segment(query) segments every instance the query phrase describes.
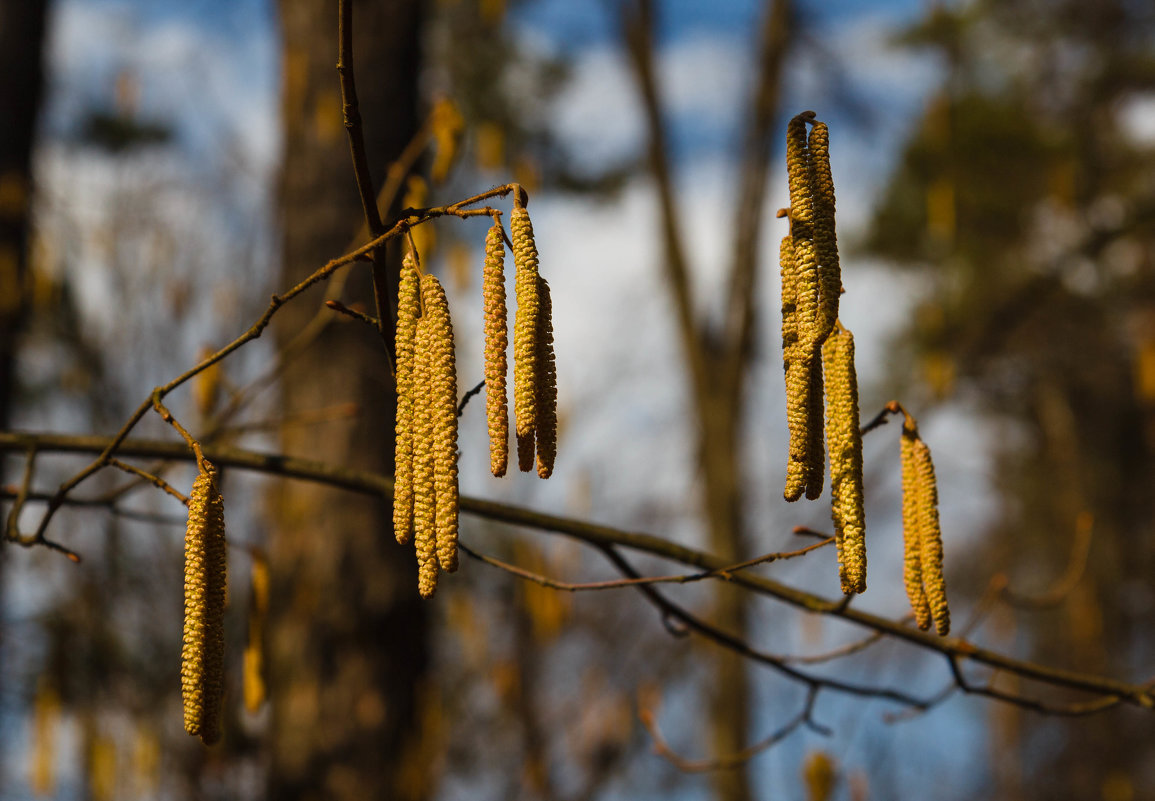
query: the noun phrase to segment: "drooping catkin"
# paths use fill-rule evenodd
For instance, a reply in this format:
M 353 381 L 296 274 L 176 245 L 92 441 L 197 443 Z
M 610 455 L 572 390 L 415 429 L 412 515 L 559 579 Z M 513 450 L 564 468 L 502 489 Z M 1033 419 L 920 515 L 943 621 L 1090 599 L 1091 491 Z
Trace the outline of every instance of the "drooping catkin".
M 419 310 L 419 280 L 412 255 L 407 253 L 402 264 L 398 294 L 397 325 L 395 340 L 396 348 L 396 383 L 397 397 L 395 431 L 394 503 L 393 516 L 395 537 L 399 544 L 407 544 L 412 533 L 414 509 L 413 487 L 414 383 L 415 340 Z
M 818 263 L 820 298 L 817 322 L 817 339 L 823 343 L 833 329 L 838 316 L 839 301 L 842 288 L 835 224 L 835 196 L 829 156 L 829 132 L 825 123 L 815 122 L 809 136 L 808 146 L 813 212 L 812 235 Z
M 226 566 L 227 558 L 222 499 L 216 481 L 216 470 L 205 460 L 190 492 L 185 543 L 185 608 L 181 671 L 185 729 L 190 735 L 199 736 L 206 745 L 219 740 L 224 653 L 223 621 L 226 598 Z
M 866 588 L 866 562 L 862 443 L 856 372 L 854 364 L 854 343 L 852 333 L 839 324 L 828 338 L 823 348 L 826 390 L 826 432 L 831 468 L 832 517 L 837 545 L 841 587 L 844 593 L 863 593 Z
M 793 222 L 808 226 L 813 220 L 813 208 L 806 121 L 814 117 L 813 112 L 803 112 L 790 120 L 787 127 L 786 154 L 790 203 L 790 217 Z M 810 231 L 799 231 L 809 237 Z
M 439 565 L 436 552 L 436 506 L 434 452 L 434 433 L 432 372 L 432 335 L 428 315 L 419 318 L 415 340 L 414 386 L 413 489 L 414 539 L 418 569 L 418 589 L 421 597 L 430 598 L 436 590 Z
M 516 272 L 515 285 L 517 300 L 514 333 L 514 389 L 515 427 L 517 442 L 519 469 L 525 473 L 532 469 L 534 460 L 536 421 L 538 322 L 539 318 L 538 277 L 538 257 L 529 215 L 523 206 L 515 206 L 510 215 L 510 233 Z
M 938 634 L 943 637 L 949 633 L 950 623 L 943 572 L 943 550 L 938 509 L 937 484 L 930 450 L 923 440 L 917 439 L 913 445 L 913 457 L 917 473 L 917 483 L 919 515 L 919 547 L 922 579 L 931 614 Z
M 536 396 L 536 434 L 537 472 L 540 478 L 547 479 L 551 476 L 556 455 L 557 439 L 557 401 L 556 368 L 552 319 L 552 303 L 548 283 L 539 276 L 538 281 L 539 313 L 537 338 L 537 370 L 538 382 Z
M 505 290 L 503 229 L 500 222 L 496 221 L 487 235 L 483 279 L 483 301 L 485 322 L 484 371 L 486 387 L 486 402 L 492 474 L 496 477 L 504 476 L 508 468 L 509 446 L 507 387 L 507 364 L 508 328 Z
M 436 557 L 441 569 L 452 572 L 457 568 L 458 511 L 457 388 L 454 339 L 447 298 L 442 285 L 434 276 L 427 274 L 421 279 L 424 314 L 421 322 L 428 325 L 428 340 L 424 344 L 429 353 L 428 367 L 429 397 L 432 432 Z
M 797 324 L 797 275 L 792 236 L 783 237 L 780 247 L 780 264 L 782 280 L 782 328 L 789 441 L 786 483 L 783 497 L 792 502 L 798 500 L 806 489 L 808 478 L 807 422 L 809 418 L 809 359 L 805 358 Z
M 922 506 L 921 477 L 914 444 L 919 441 L 916 424 L 908 415 L 901 436 L 901 455 L 903 500 L 904 584 L 918 628 L 928 630 L 931 624 L 931 611 L 923 583 L 921 549 Z

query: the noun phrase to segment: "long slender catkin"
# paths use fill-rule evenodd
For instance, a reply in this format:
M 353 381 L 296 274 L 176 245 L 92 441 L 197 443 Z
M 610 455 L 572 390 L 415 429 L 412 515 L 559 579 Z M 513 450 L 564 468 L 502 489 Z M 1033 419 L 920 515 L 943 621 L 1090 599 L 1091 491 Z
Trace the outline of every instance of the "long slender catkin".
M 832 516 L 838 552 L 841 588 L 844 593 L 863 593 L 866 588 L 866 563 L 862 444 L 856 372 L 854 364 L 854 341 L 850 331 L 838 325 L 823 345 L 826 389 L 826 431 L 831 467 Z
M 842 286 L 835 225 L 835 196 L 829 156 L 829 132 L 825 123 L 815 122 L 809 136 L 808 148 L 813 211 L 813 238 L 818 264 L 820 296 L 816 336 L 819 343 L 823 342 L 833 329 L 838 316 L 839 302 Z
M 919 547 L 922 579 L 931 614 L 938 634 L 943 637 L 949 633 L 950 623 L 943 572 L 943 550 L 938 510 L 937 485 L 930 450 L 923 440 L 917 439 L 913 445 L 913 458 L 917 474 L 917 482 L 919 517 Z
M 904 584 L 918 628 L 928 630 L 932 621 L 930 606 L 923 584 L 921 549 L 922 509 L 924 494 L 920 485 L 922 480 L 916 454 L 915 444 L 918 440 L 917 426 L 908 414 L 903 427 L 900 447 L 901 451 L 903 502 L 904 574 Z
M 190 735 L 199 736 L 206 745 L 219 740 L 224 653 L 223 621 L 226 598 L 227 559 L 222 498 L 216 483 L 216 470 L 205 460 L 190 492 L 185 543 L 185 610 L 181 671 L 185 729 Z
M 408 543 L 413 527 L 413 476 L 414 380 L 415 340 L 419 310 L 419 281 L 412 255 L 407 253 L 402 264 L 398 294 L 397 326 L 395 339 L 396 347 L 396 381 L 397 397 L 395 431 L 395 459 L 393 519 L 395 537 L 399 544 Z
M 439 565 L 436 552 L 436 502 L 434 456 L 434 432 L 432 370 L 433 351 L 431 328 L 428 315 L 423 315 L 418 322 L 415 340 L 414 393 L 413 486 L 414 538 L 418 570 L 418 589 L 421 597 L 430 598 L 436 590 Z
M 500 222 L 495 221 L 487 236 L 483 278 L 483 294 L 485 343 L 484 347 L 487 419 L 490 444 L 491 472 L 496 477 L 504 476 L 507 470 L 509 454 L 509 432 L 507 390 L 507 365 L 508 327 L 505 291 L 503 229 Z
M 424 314 L 422 321 L 428 325 L 428 340 L 425 344 L 429 351 L 428 370 L 430 414 L 432 422 L 436 556 L 441 569 L 452 572 L 457 568 L 458 511 L 457 390 L 454 338 L 446 295 L 440 281 L 427 273 L 421 280 Z
M 516 271 L 515 288 L 517 299 L 514 333 L 514 389 L 515 427 L 517 442 L 519 469 L 525 473 L 532 469 L 534 460 L 536 421 L 538 322 L 539 318 L 538 277 L 538 256 L 529 215 L 523 206 L 515 206 L 510 215 L 511 241 Z
M 780 247 L 780 263 L 782 282 L 782 329 L 789 442 L 786 483 L 783 497 L 792 502 L 800 498 L 807 486 L 809 461 L 807 432 L 809 415 L 809 361 L 805 356 L 797 324 L 797 273 L 792 237 L 788 235 L 782 239 Z
M 538 281 L 539 313 L 537 337 L 537 371 L 538 381 L 536 395 L 536 434 L 537 472 L 540 478 L 547 479 L 551 476 L 556 455 L 557 439 L 557 401 L 556 368 L 552 319 L 552 303 L 548 283 L 539 276 Z

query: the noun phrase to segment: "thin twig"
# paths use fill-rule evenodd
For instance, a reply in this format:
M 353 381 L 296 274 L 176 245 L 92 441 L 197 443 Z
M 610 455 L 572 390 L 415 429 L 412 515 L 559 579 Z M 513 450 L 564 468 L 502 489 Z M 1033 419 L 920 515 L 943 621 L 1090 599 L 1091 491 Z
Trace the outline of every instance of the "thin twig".
M 169 494 L 184 504 L 188 504 L 188 497 L 174 488 L 160 477 L 154 474 L 116 458 L 111 458 L 108 465 L 136 476 Z
M 458 418 L 462 417 L 466 406 L 470 399 L 479 394 L 486 384 L 484 379 L 464 394 L 457 408 L 457 416 Z
M 341 314 L 368 325 L 376 330 L 379 328 L 380 320 L 377 318 L 346 306 L 338 300 L 331 299 L 325 301 L 325 306 L 330 309 Z

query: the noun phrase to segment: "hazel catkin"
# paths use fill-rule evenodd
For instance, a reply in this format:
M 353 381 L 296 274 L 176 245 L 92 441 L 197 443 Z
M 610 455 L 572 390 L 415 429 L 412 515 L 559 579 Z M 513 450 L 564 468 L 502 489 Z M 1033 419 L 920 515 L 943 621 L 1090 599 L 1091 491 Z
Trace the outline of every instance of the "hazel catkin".
M 393 519 L 395 538 L 399 544 L 406 544 L 412 535 L 414 510 L 413 506 L 414 382 L 415 340 L 420 301 L 419 280 L 412 255 L 407 253 L 402 263 L 398 295 L 395 344 L 396 356 L 396 399 L 394 493 Z
M 548 283 L 539 276 L 538 281 L 539 313 L 537 337 L 537 372 L 538 382 L 536 394 L 536 434 L 537 472 L 540 478 L 547 479 L 551 476 L 556 455 L 557 439 L 557 401 L 556 368 L 552 319 L 552 304 Z
M 850 331 L 838 325 L 823 345 L 826 389 L 826 432 L 831 468 L 832 517 L 837 545 L 841 587 L 844 593 L 863 593 L 866 588 L 866 562 L 862 443 L 856 372 L 854 364 L 854 341 Z
M 783 237 L 780 247 L 780 265 L 782 281 L 782 329 L 789 443 L 786 482 L 784 497 L 792 503 L 801 497 L 808 483 L 809 454 L 808 450 L 809 388 L 809 362 L 801 342 L 797 322 L 797 273 L 792 236 Z
M 511 241 L 516 271 L 515 284 L 517 303 L 514 331 L 514 393 L 515 423 L 519 468 L 524 473 L 532 469 L 534 460 L 536 423 L 538 325 L 539 316 L 538 279 L 538 257 L 530 219 L 525 207 L 518 205 L 512 210 L 510 218 Z
M 508 406 L 506 385 L 508 368 L 507 363 L 508 329 L 504 269 L 504 232 L 500 222 L 496 221 L 487 234 L 483 278 L 483 294 L 485 342 L 484 349 L 484 373 L 486 388 L 486 403 L 492 474 L 496 477 L 504 476 L 507 470 L 509 454 Z
M 913 444 L 913 457 L 917 473 L 917 490 L 919 494 L 919 548 L 922 579 L 931 615 L 938 634 L 945 637 L 949 632 L 950 622 L 943 572 L 943 550 L 938 509 L 937 485 L 930 451 L 924 440 L 918 439 Z
M 835 223 L 835 196 L 829 156 L 829 132 L 825 123 L 815 122 L 809 135 L 808 147 L 813 217 L 812 234 L 818 266 L 819 306 L 816 320 L 818 341 L 823 342 L 833 329 L 838 316 L 839 302 L 842 289 Z
M 816 354 L 809 359 L 809 379 L 807 389 L 807 403 L 808 407 L 806 437 L 807 482 L 805 494 L 808 500 L 815 500 L 822 496 L 824 485 L 826 452 L 823 425 L 824 412 L 823 393 L 824 395 L 822 359 Z
M 441 569 L 452 572 L 457 568 L 458 511 L 457 388 L 454 339 L 447 298 L 443 287 L 434 276 L 427 274 L 420 279 L 424 311 L 421 323 L 427 325 L 427 339 L 423 344 L 428 351 L 428 372 L 429 392 L 426 396 L 432 428 L 435 538 L 437 561 Z
M 204 460 L 189 497 L 185 547 L 184 584 L 185 606 L 181 673 L 185 731 L 191 735 L 199 736 L 206 745 L 219 740 L 224 654 L 223 620 L 226 598 L 227 558 L 222 498 L 216 483 L 216 470 Z
M 930 606 L 923 582 L 921 550 L 922 508 L 925 498 L 921 485 L 923 478 L 919 468 L 915 445 L 919 441 L 916 424 L 908 414 L 902 430 L 901 444 L 903 532 L 904 546 L 904 584 L 918 628 L 928 630 L 932 622 Z
M 436 551 L 436 503 L 434 458 L 433 373 L 432 366 L 433 354 L 431 325 L 427 314 L 418 319 L 415 341 L 415 359 L 413 377 L 414 390 L 413 395 L 413 512 L 414 539 L 418 569 L 418 590 L 421 597 L 430 599 L 436 590 L 439 566 Z

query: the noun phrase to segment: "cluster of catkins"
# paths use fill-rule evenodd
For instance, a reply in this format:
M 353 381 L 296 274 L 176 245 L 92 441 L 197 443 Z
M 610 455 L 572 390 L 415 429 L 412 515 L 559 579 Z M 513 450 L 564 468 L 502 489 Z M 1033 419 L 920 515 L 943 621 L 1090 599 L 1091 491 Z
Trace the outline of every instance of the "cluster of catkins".
M 853 337 L 838 321 L 838 307 L 842 286 L 835 228 L 835 198 L 829 158 L 828 126 L 814 120 L 814 112 L 805 112 L 791 119 L 787 131 L 787 162 L 790 198 L 790 233 L 781 241 L 780 254 L 782 285 L 782 339 L 787 392 L 787 418 L 790 438 L 785 495 L 788 501 L 822 496 L 827 446 L 830 450 L 833 517 L 843 593 L 862 593 L 866 587 L 865 521 L 863 507 L 862 456 Z M 806 124 L 814 126 L 807 137 Z M 824 367 L 826 375 L 824 408 Z M 825 416 L 825 442 L 822 427 Z
M 396 339 L 396 372 L 397 398 L 394 507 L 394 530 L 398 543 L 405 544 L 413 537 L 419 566 L 418 583 L 420 596 L 428 598 L 435 592 L 439 570 L 456 571 L 457 565 L 458 502 L 457 443 L 457 387 L 454 339 L 446 295 L 439 281 L 430 274 L 419 276 L 412 254 L 403 260 L 399 287 Z
M 816 120 L 813 112 L 804 112 L 790 120 L 787 130 L 787 166 L 790 200 L 790 233 L 781 241 L 782 333 L 787 395 L 787 419 L 790 438 L 785 494 L 788 501 L 822 496 L 827 448 L 830 453 L 832 512 L 842 592 L 849 594 L 866 591 L 866 561 L 862 447 L 853 336 L 838 320 L 841 277 L 835 228 L 835 198 L 829 158 L 828 126 Z M 929 448 L 919 437 L 913 419 L 906 411 L 901 444 L 905 554 L 904 580 L 917 624 L 925 631 L 933 621 L 940 636 L 949 632 L 949 618 L 942 569 L 943 551 L 937 511 L 937 492 Z
M 399 544 L 414 539 L 419 567 L 418 590 L 425 599 L 434 594 L 440 569 L 453 573 L 458 561 L 457 386 L 453 334 L 445 292 L 436 278 L 428 274 L 419 277 L 411 255 L 403 263 L 399 290 L 396 341 L 397 406 L 394 505 L 394 530 Z M 510 218 L 517 307 L 514 329 L 514 404 L 518 465 L 523 472 L 532 469 L 536 457 L 538 475 L 547 479 L 552 472 L 556 450 L 556 378 L 549 287 L 538 273 L 538 258 L 530 220 L 520 196 Z M 504 232 L 500 221 L 495 221 L 487 236 L 483 281 L 486 397 L 492 474 L 503 477 L 509 462 L 509 428 L 506 382 L 508 341 L 504 270 Z
M 206 745 L 219 740 L 224 658 L 224 612 L 226 600 L 226 571 L 227 555 L 222 498 L 218 487 L 216 469 L 207 461 L 203 460 L 189 497 L 184 553 L 185 559 L 184 582 L 185 606 L 181 675 L 185 730 L 191 735 L 199 736 Z

